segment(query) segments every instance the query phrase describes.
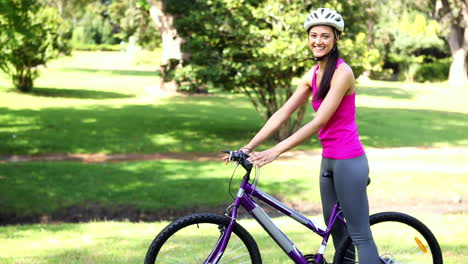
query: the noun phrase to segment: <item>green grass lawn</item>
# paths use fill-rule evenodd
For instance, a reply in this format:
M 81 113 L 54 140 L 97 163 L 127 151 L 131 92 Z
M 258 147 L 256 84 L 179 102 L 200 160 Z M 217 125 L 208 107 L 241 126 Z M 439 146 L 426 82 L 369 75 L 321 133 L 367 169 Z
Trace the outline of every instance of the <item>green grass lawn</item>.
M 75 57 L 58 60 L 42 71 L 32 94 L 22 94 L 12 90 L 9 79 L 0 79 L 0 154 L 79 153 L 138 153 L 194 151 L 215 152 L 223 148 L 235 148 L 244 144 L 264 123 L 246 97 L 240 94 L 227 94 L 218 91 L 209 96 L 181 96 L 161 97 L 156 94 L 157 79 L 154 65 L 143 64 L 140 68 L 130 68 L 124 53 L 78 53 Z M 360 83 L 358 101 L 358 122 L 363 143 L 368 147 L 439 146 L 468 146 L 468 109 L 464 101 L 468 94 L 468 88 L 449 87 L 446 83 L 430 84 L 414 84 L 379 82 Z M 319 148 L 319 143 L 315 137 L 297 149 Z M 310 120 L 313 114 L 310 108 L 305 121 Z M 115 65 L 116 70 L 109 69 L 110 65 Z M 271 141 L 265 146 L 271 146 Z
M 132 58 L 118 52 L 89 53 L 81 52 L 71 57 L 55 61 L 42 71 L 32 94 L 22 94 L 12 90 L 10 80 L 0 77 L 0 155 L 57 153 L 143 153 L 166 152 L 217 152 L 222 149 L 239 147 L 255 134 L 263 122 L 245 96 L 214 91 L 208 96 L 179 96 L 162 97 L 156 92 L 157 78 L 155 67 L 158 55 L 142 54 Z M 397 149 L 381 149 L 404 147 L 449 147 L 468 146 L 468 109 L 466 102 L 468 87 L 461 88 L 451 87 L 444 83 L 432 84 L 416 84 L 381 82 L 359 83 L 358 118 L 362 140 L 368 150 L 372 182 L 369 190 L 372 212 L 390 209 L 415 214 L 433 230 L 441 243 L 448 264 L 467 263 L 466 205 L 468 185 L 466 163 L 467 151 L 441 152 L 414 152 Z M 227 190 L 232 167 L 216 162 L 201 162 L 166 160 L 99 164 L 83 164 L 75 162 L 33 162 L 0 164 L 0 206 L 2 213 L 22 216 L 48 214 L 70 206 L 96 203 L 106 206 L 129 206 L 150 211 L 224 205 L 230 201 Z M 167 223 L 96 222 L 85 224 L 30 225 L 0 227 L 0 263 L 141 263 L 150 241 Z M 262 169 L 260 188 L 291 204 L 302 202 L 319 208 L 318 179 L 319 155 L 291 162 L 281 160 Z M 245 225 L 259 240 L 265 263 L 284 263 L 279 251 L 253 222 L 246 221 Z M 308 243 L 302 229 L 284 224 L 293 238 L 302 241 L 299 247 L 306 253 L 317 251 L 318 242 Z M 319 142 L 315 137 L 297 149 L 304 150 L 319 149 Z M 311 120 L 313 114 L 310 108 L 306 119 Z M 273 145 L 270 140 L 264 147 Z
M 83 263 L 92 264 L 123 263 L 121 264 L 142 263 L 148 247 L 155 235 L 165 226 L 168 222 L 150 223 L 104 222 L 96 222 L 83 224 L 64 224 L 16 226 L 0 227 L 0 242 L 2 246 L 0 253 L 0 264 L 8 264 L 46 264 L 55 264 L 64 263 L 79 264 Z M 468 264 L 468 245 L 465 240 L 468 232 L 463 224 L 466 223 L 466 216 L 460 215 L 429 215 L 421 214 L 416 216 L 424 221 L 436 235 L 441 246 L 446 264 Z M 241 220 L 240 222 L 255 238 L 259 246 L 264 263 L 274 264 L 289 263 L 288 259 L 260 227 L 252 220 Z M 305 228 L 292 222 L 286 218 L 276 218 L 275 222 L 296 244 L 304 254 L 316 252 L 320 243 L 319 238 L 304 233 Z M 332 259 L 333 247 L 331 242 L 326 252 L 327 259 Z
M 46 214 L 60 208 L 92 201 L 105 205 L 129 205 L 151 211 L 166 208 L 180 208 L 212 206 L 229 203 L 228 182 L 233 166 L 226 166 L 218 162 L 197 162 L 169 160 L 99 164 L 84 164 L 72 162 L 35 162 L 0 164 L 0 205 L 3 211 Z M 425 152 L 417 154 L 399 153 L 395 150 L 384 151 L 370 148 L 368 155 L 371 165 L 372 182 L 369 188 L 369 193 L 372 213 L 390 210 L 406 212 L 419 218 L 434 232 L 441 245 L 446 263 L 453 264 L 466 263 L 468 244 L 465 239 L 468 234 L 466 209 L 454 199 L 459 197 L 465 202 L 468 198 L 468 171 L 465 164 L 468 155 L 456 152 L 439 155 L 434 150 L 432 156 Z M 0 227 L 0 244 L 5 245 L 0 252 L 0 263 L 141 263 L 151 239 L 169 222 L 158 223 L 97 222 L 84 224 L 67 224 L 33 225 Z M 293 205 L 301 202 L 320 210 L 317 178 L 320 156 L 313 156 L 307 159 L 294 161 L 280 160 L 262 169 L 259 187 Z M 242 220 L 242 224 L 253 234 L 259 244 L 265 263 L 289 263 L 287 259 L 255 222 Z M 304 253 L 316 252 L 319 242 L 317 237 L 304 235 L 305 229 L 299 225 L 293 225 L 286 217 L 274 220 L 297 244 Z M 311 215 L 319 223 L 323 222 L 320 215 Z M 332 245 L 328 250 L 328 260 L 333 252 Z M 242 175 L 239 169 L 235 175 L 237 179 Z
M 109 206 L 114 205 L 130 206 L 150 211 L 165 209 L 180 209 L 196 207 L 216 207 L 230 203 L 231 199 L 228 192 L 229 180 L 233 167 L 224 165 L 220 162 L 204 162 L 165 160 L 163 161 L 150 161 L 94 164 L 83 164 L 75 162 L 33 162 L 0 164 L 0 205 L 3 213 L 19 215 L 31 215 L 50 214 L 59 209 L 90 203 L 96 203 Z M 456 205 L 457 199 L 468 200 L 468 169 L 465 163 L 468 158 L 468 152 L 426 155 L 422 157 L 411 156 L 405 160 L 400 157 L 401 153 L 385 154 L 369 151 L 372 183 L 369 188 L 371 204 L 379 209 L 386 208 L 408 209 L 407 203 L 411 201 L 412 206 L 440 205 L 445 206 Z M 267 166 L 261 170 L 260 188 L 290 203 L 301 201 L 313 205 L 318 205 L 320 201 L 317 178 L 319 173 L 320 158 L 319 155 L 302 160 L 293 162 L 281 160 Z M 242 175 L 242 169 L 238 169 L 233 186 L 239 181 Z M 392 195 L 387 195 L 390 189 Z

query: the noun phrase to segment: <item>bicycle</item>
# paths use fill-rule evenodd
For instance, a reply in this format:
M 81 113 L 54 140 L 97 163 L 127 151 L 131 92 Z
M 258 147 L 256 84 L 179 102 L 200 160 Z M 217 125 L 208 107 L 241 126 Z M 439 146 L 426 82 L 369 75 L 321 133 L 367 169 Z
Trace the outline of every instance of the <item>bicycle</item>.
M 237 221 L 238 209 L 242 207 L 259 223 L 295 264 L 327 264 L 324 254 L 332 227 L 336 221 L 346 222 L 338 202 L 334 207 L 327 228 L 322 228 L 309 219 L 258 188 L 258 176 L 250 183 L 253 165 L 248 161 L 248 155 L 241 151 L 222 151 L 229 154 L 229 160 L 237 162 L 237 166 L 241 165 L 246 171 L 234 201 L 226 210 L 224 216 L 213 214 L 194 214 L 180 218 L 172 222 L 158 234 L 152 242 L 145 258 L 145 264 L 164 263 L 202 263 L 206 264 L 217 263 L 262 263 L 260 251 L 254 239 Z M 397 212 L 382 212 L 370 216 L 370 222 L 373 236 L 378 248 L 382 264 L 416 263 L 433 264 L 443 264 L 443 259 L 440 247 L 434 235 L 423 223 L 411 216 Z M 295 245 L 274 223 L 264 210 L 251 197 L 258 199 L 276 210 L 300 223 L 323 238 L 317 254 L 303 255 Z M 332 262 L 336 264 L 351 263 L 359 263 L 357 252 L 349 236 L 335 252 Z

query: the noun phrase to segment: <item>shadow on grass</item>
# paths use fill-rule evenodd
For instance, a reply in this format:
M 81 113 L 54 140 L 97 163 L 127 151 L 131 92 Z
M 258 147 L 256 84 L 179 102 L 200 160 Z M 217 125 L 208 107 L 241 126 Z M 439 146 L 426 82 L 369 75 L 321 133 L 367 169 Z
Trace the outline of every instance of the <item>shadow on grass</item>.
M 129 98 L 136 97 L 133 95 L 113 92 L 109 92 L 96 90 L 91 90 L 69 89 L 45 88 L 37 87 L 32 90 L 31 94 L 37 96 L 49 97 L 66 98 L 89 99 L 110 99 Z
M 78 222 L 100 220 L 154 221 L 171 219 L 193 213 L 208 212 L 222 214 L 227 206 L 233 201 L 229 193 L 229 186 L 232 167 L 227 167 L 221 162 L 165 161 L 149 161 L 100 164 L 86 164 L 75 162 L 33 162 L 0 164 L 0 212 L 0 225 L 26 223 L 45 223 L 57 221 L 68 222 Z M 277 197 L 281 197 L 281 193 L 301 192 L 309 190 L 301 180 L 295 180 L 292 185 L 269 181 L 262 182 L 262 189 Z M 231 185 L 234 192 L 239 184 L 244 171 L 237 172 Z
M 236 148 L 244 144 L 258 131 L 264 122 L 252 108 L 246 103 L 239 104 L 239 100 L 220 97 L 181 97 L 170 97 L 166 103 L 154 105 L 136 105 L 117 107 L 99 105 L 80 108 L 46 108 L 39 111 L 26 109 L 14 110 L 4 107 L 0 109 L 0 120 L 2 124 L 0 131 L 0 154 L 77 153 L 144 153 L 167 152 L 215 152 L 227 148 Z M 358 123 L 363 143 L 367 146 L 376 147 L 427 146 L 445 145 L 454 146 L 466 144 L 468 127 L 468 114 L 461 113 L 427 110 L 376 108 L 363 107 L 358 109 Z M 320 148 L 315 136 L 299 148 Z M 267 146 L 274 143 L 270 141 Z M 310 120 L 311 116 L 305 118 Z
M 98 69 L 78 68 L 64 68 L 60 70 L 66 72 L 74 72 L 95 73 L 102 73 L 111 75 L 128 76 L 160 76 L 159 72 L 156 71 L 156 68 L 154 71 L 134 70 L 114 70 Z
M 16 110 L 5 108 L 0 108 L 0 119 L 3 126 L 0 130 L 0 154 L 27 154 L 56 152 L 79 153 L 143 153 L 166 152 L 194 151 L 217 152 L 224 148 L 235 148 L 242 144 L 259 129 L 263 122 L 251 108 L 237 106 L 238 101 L 221 98 L 207 97 L 176 97 L 168 99 L 167 104 L 149 105 L 136 105 L 119 107 L 103 106 L 92 106 L 84 108 L 49 108 L 38 111 L 26 109 Z
M 184 215 L 196 211 L 204 211 L 204 208 L 218 208 L 217 212 L 221 214 L 231 199 L 228 194 L 229 172 L 225 176 L 211 175 L 213 170 L 219 171 L 220 166 L 225 168 L 223 163 L 218 163 L 171 161 L 160 161 L 158 162 L 134 162 L 103 164 L 83 164 L 74 162 L 44 163 L 39 162 L 0 164 L 0 190 L 2 194 L 0 198 L 0 224 L 4 224 L 59 221 L 76 222 L 108 219 L 138 221 L 152 221 Z

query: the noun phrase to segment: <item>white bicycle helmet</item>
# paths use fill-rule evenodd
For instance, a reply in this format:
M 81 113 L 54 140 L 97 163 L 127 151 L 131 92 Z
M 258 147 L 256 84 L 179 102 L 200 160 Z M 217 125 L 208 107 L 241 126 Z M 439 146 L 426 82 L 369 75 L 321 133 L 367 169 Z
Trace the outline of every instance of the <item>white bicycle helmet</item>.
M 318 9 L 311 12 L 307 17 L 305 22 L 304 23 L 304 29 L 308 32 L 311 27 L 317 25 L 326 25 L 334 27 L 337 30 L 341 33 L 343 31 L 344 27 L 344 21 L 342 17 L 339 13 L 334 10 L 327 8 L 318 8 Z

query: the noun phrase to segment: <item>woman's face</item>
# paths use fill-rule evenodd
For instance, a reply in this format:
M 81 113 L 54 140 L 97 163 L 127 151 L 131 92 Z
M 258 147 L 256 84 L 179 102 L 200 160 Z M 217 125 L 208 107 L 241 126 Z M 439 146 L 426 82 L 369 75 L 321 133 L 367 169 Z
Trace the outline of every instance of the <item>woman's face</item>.
M 309 47 L 312 51 L 315 57 L 321 57 L 326 55 L 331 52 L 338 38 L 335 38 L 335 34 L 333 28 L 329 26 L 322 25 L 318 25 L 311 28 L 309 32 L 308 38 L 309 42 Z

